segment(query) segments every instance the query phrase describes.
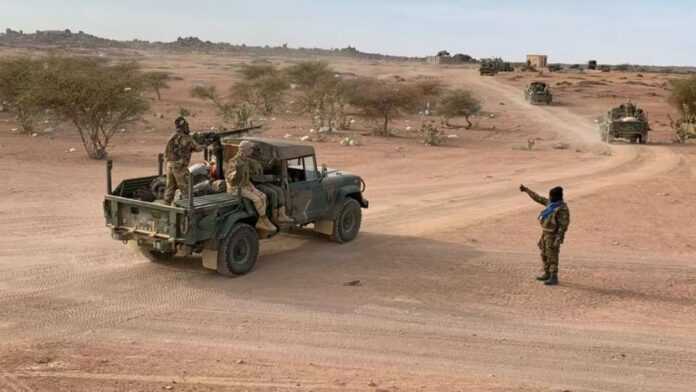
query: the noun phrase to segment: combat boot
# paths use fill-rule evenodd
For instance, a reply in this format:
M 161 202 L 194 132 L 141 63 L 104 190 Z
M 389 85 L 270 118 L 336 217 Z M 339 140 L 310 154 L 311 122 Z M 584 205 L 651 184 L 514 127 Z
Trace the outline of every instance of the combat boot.
M 264 216 L 260 216 L 256 224 L 256 229 L 262 231 L 270 233 L 273 233 L 277 231 L 277 227 L 270 221 L 266 215 L 262 215 Z
M 557 273 L 551 273 L 549 279 L 544 282 L 544 285 L 550 286 L 554 285 L 558 285 L 559 281 L 558 280 Z
M 285 224 L 294 223 L 294 221 L 291 217 L 287 216 L 285 207 L 280 207 L 275 211 L 276 217 L 276 222 L 279 224 Z
M 536 277 L 536 280 L 541 281 L 547 281 L 551 276 L 549 272 L 548 271 L 544 271 L 544 274 L 540 276 Z

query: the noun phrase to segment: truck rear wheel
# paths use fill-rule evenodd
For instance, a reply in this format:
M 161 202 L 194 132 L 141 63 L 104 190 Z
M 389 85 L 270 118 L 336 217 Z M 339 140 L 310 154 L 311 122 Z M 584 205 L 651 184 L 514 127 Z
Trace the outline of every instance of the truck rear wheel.
M 332 240 L 341 243 L 349 242 L 356 238 L 360 230 L 362 214 L 361 208 L 358 202 L 355 199 L 349 198 L 344 201 L 343 205 L 334 219 L 334 231 L 332 236 Z
M 223 275 L 228 276 L 242 275 L 247 273 L 252 270 L 257 260 L 259 252 L 259 239 L 256 230 L 250 225 L 243 223 L 239 223 L 232 229 L 230 233 L 222 242 L 218 251 L 217 272 Z

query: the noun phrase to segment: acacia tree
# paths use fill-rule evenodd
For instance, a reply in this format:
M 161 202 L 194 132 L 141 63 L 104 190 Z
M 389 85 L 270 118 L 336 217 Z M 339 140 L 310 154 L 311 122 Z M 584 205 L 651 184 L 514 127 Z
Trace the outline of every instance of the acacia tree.
M 345 123 L 345 107 L 347 103 L 347 92 L 350 88 L 350 84 L 343 80 L 326 62 L 318 61 L 305 61 L 287 68 L 286 73 L 290 81 L 297 86 L 299 93 L 297 100 L 300 111 L 312 115 L 319 128 L 324 126 L 342 128 Z
M 693 135 L 696 128 L 696 75 L 686 79 L 677 79 L 671 81 L 672 91 L 668 101 L 678 110 L 680 116 L 677 120 L 673 120 L 670 115 L 670 122 L 675 134 L 675 140 L 681 143 L 685 143 Z
M 481 111 L 481 102 L 473 96 L 470 91 L 459 89 L 455 89 L 445 93 L 441 99 L 438 106 L 438 113 L 444 118 L 446 126 L 452 126 L 449 122 L 452 118 L 459 117 L 463 117 L 468 124 L 464 127 L 469 130 L 473 125 L 470 120 L 471 117 L 478 115 Z
M 107 155 L 107 149 L 112 138 L 118 129 L 139 118 L 148 108 L 148 104 L 142 95 L 144 89 L 142 73 L 136 63 L 110 65 L 98 59 L 63 57 L 49 59 L 43 64 L 40 80 L 31 92 L 36 96 L 43 107 L 51 108 L 57 114 L 73 124 L 79 133 L 84 147 L 89 157 L 95 159 L 104 159 Z
M 143 80 L 146 87 L 151 90 L 155 92 L 158 100 L 161 100 L 161 89 L 169 89 L 170 87 L 168 83 L 171 79 L 171 74 L 167 72 L 157 71 L 148 72 L 143 75 Z
M 244 127 L 249 126 L 254 112 L 252 106 L 246 102 L 234 102 L 219 95 L 215 86 L 196 86 L 191 91 L 191 96 L 197 98 L 209 101 L 216 107 L 224 122 L 234 121 L 238 127 Z
M 24 132 L 29 133 L 33 131 L 36 117 L 42 109 L 35 95 L 30 93 L 37 83 L 38 73 L 43 63 L 41 61 L 23 57 L 0 60 L 0 102 L 5 103 L 9 110 L 15 114 L 17 122 Z
M 284 74 L 273 65 L 247 65 L 242 66 L 239 72 L 244 79 L 234 84 L 232 88 L 232 94 L 236 102 L 247 102 L 254 106 L 255 110 L 268 115 L 273 113 L 283 102 L 285 92 L 291 87 Z
M 416 81 L 413 85 L 418 91 L 418 94 L 421 100 L 421 107 L 424 113 L 431 112 L 437 105 L 439 97 L 441 96 L 444 90 L 444 86 L 442 82 L 436 79 L 431 79 L 429 78 Z
M 373 78 L 362 78 L 355 81 L 352 93 L 349 98 L 349 103 L 362 111 L 365 116 L 373 118 L 378 118 L 382 120 L 382 126 L 376 130 L 376 134 L 382 136 L 390 136 L 389 125 L 391 120 L 403 113 L 415 111 L 422 100 L 420 89 L 412 84 L 387 80 L 380 80 Z
M 671 80 L 670 83 L 672 87 L 672 91 L 668 101 L 680 112 L 682 118 L 692 114 L 696 114 L 696 76 L 692 76 L 686 79 L 679 79 Z

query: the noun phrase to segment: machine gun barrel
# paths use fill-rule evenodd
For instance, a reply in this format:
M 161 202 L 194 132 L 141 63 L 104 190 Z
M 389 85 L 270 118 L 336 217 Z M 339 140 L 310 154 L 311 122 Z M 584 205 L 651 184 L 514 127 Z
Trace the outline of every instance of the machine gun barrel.
M 200 144 L 210 145 L 215 144 L 219 144 L 222 138 L 235 135 L 243 134 L 247 132 L 261 128 L 261 125 L 249 127 L 227 130 L 220 132 L 200 132 L 195 135 L 195 140 Z

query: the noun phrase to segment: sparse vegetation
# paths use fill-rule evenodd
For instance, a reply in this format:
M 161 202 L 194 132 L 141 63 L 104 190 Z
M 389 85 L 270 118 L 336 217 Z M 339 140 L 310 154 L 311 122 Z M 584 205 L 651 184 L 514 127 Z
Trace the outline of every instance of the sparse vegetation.
M 442 133 L 437 127 L 434 121 L 430 120 L 423 123 L 422 126 L 421 131 L 423 135 L 424 140 L 424 144 L 432 146 L 437 146 L 443 143 Z
M 680 113 L 684 117 L 696 113 L 696 76 L 692 76 L 685 79 L 675 79 L 670 82 L 672 89 L 669 101 Z
M 380 136 L 390 136 L 389 125 L 391 120 L 403 113 L 415 111 L 422 100 L 421 90 L 412 84 L 387 80 L 380 80 L 373 78 L 362 78 L 355 81 L 353 91 L 356 93 L 350 94 L 349 100 L 350 104 L 360 109 L 365 116 L 382 120 L 382 125 L 377 129 L 375 133 Z
M 143 75 L 136 63 L 111 65 L 99 59 L 64 57 L 47 59 L 41 66 L 39 82 L 33 85 L 29 92 L 37 101 L 39 106 L 52 109 L 55 114 L 70 122 L 76 127 L 88 156 L 94 159 L 104 159 L 107 155 L 107 149 L 114 134 L 128 123 L 138 119 L 148 108 L 148 102 L 141 96 L 144 90 Z
M 414 87 L 418 90 L 418 94 L 421 99 L 421 107 L 424 112 L 431 112 L 437 104 L 440 97 L 444 91 L 444 85 L 440 80 L 427 78 L 420 80 L 414 83 Z
M 167 72 L 157 71 L 145 73 L 143 77 L 145 86 L 149 89 L 155 92 L 158 100 L 161 100 L 161 90 L 170 88 L 168 82 L 172 79 L 171 75 Z
M 278 107 L 282 105 L 285 92 L 291 87 L 286 77 L 274 65 L 259 64 L 261 65 L 244 65 L 238 72 L 243 76 L 243 80 L 236 83 L 232 88 L 233 95 L 240 104 L 245 102 L 253 106 L 256 111 L 266 114 L 271 114 L 276 111 Z
M 344 81 L 327 63 L 319 61 L 305 61 L 285 69 L 289 79 L 298 89 L 297 105 L 300 111 L 311 115 L 317 127 L 342 128 L 345 124 L 345 108 L 353 83 Z
M 210 101 L 217 109 L 224 122 L 234 122 L 239 127 L 245 127 L 251 125 L 251 118 L 254 113 L 252 105 L 246 102 L 240 102 L 236 103 L 224 98 L 219 95 L 215 86 L 196 86 L 191 91 L 192 97 Z
M 470 119 L 471 117 L 479 115 L 481 111 L 481 104 L 479 100 L 474 97 L 472 93 L 466 90 L 458 89 L 446 92 L 440 101 L 438 108 L 438 112 L 444 119 L 445 124 L 451 127 L 450 120 L 456 117 L 463 117 L 468 124 L 464 127 L 469 130 L 473 125 Z
M 669 101 L 677 110 L 680 116 L 676 121 L 670 117 L 670 124 L 675 133 L 675 142 L 684 143 L 692 138 L 696 138 L 696 76 L 692 76 L 686 79 L 675 79 L 670 82 L 672 88 Z
M 37 82 L 42 62 L 28 58 L 17 57 L 19 58 L 5 59 L 0 62 L 0 102 L 4 102 L 8 109 L 15 114 L 18 123 L 24 132 L 29 133 L 33 132 L 36 117 L 42 109 L 35 96 L 30 93 Z

